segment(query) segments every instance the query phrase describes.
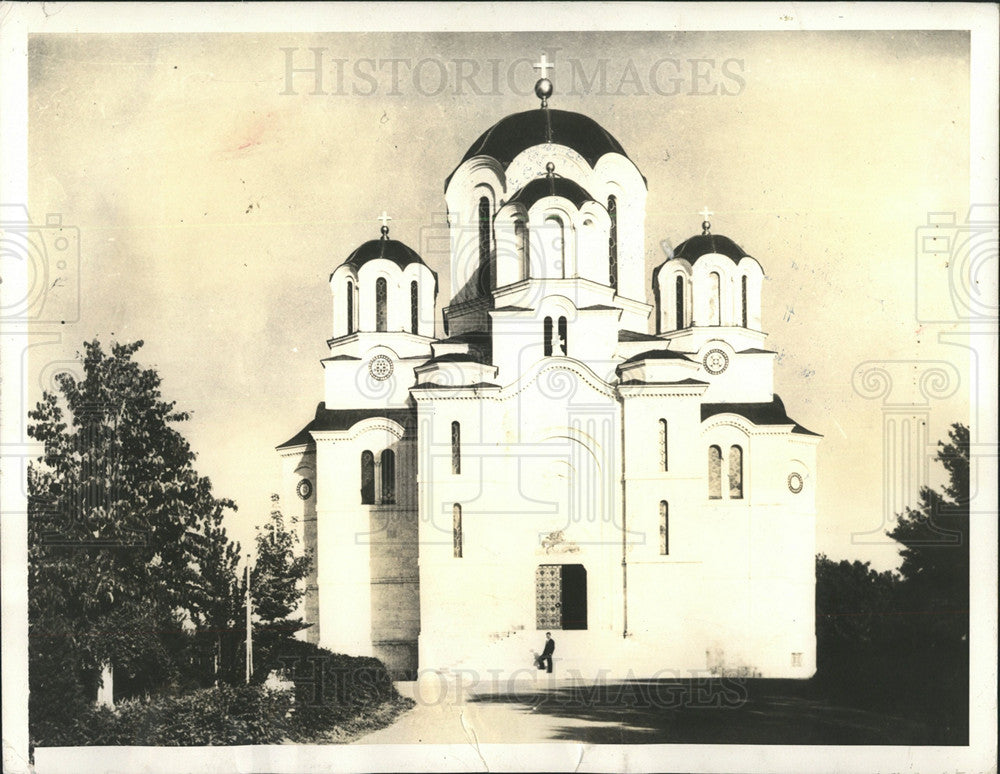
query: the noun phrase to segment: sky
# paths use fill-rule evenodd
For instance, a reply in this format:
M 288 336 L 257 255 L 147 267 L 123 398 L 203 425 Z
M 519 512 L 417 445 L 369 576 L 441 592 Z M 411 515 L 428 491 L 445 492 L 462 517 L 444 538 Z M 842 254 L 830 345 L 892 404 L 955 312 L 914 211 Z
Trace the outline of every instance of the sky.
M 54 213 L 79 230 L 79 251 L 38 303 L 53 325 L 27 353 L 32 401 L 88 340 L 146 341 L 138 358 L 161 373 L 164 395 L 193 416 L 183 429 L 217 494 L 239 503 L 229 531 L 246 544 L 267 514 L 280 469 L 274 448 L 309 422 L 323 391 L 321 360 L 331 331 L 330 273 L 362 242 L 377 237 L 383 208 L 392 216 L 392 235 L 418 250 L 439 276 L 438 315 L 450 296 L 447 254 L 423 249 L 441 229 L 444 181 L 476 138 L 502 116 L 536 107 L 532 64 L 544 52 L 554 62 L 552 107 L 586 113 L 614 135 L 649 182 L 646 225 L 647 302 L 651 270 L 665 259 L 662 241 L 675 245 L 699 231 L 703 206 L 712 209 L 713 232 L 728 235 L 759 260 L 764 269 L 763 326 L 776 357 L 775 388 L 795 421 L 825 436 L 818 453 L 817 550 L 836 558 L 862 559 L 883 570 L 899 563 L 895 545 L 884 536 L 885 493 L 900 488 L 911 498 L 921 477 L 883 474 L 887 421 L 904 414 L 924 423 L 932 444 L 956 421 L 969 422 L 969 352 L 952 336 L 964 330 L 953 306 L 953 255 L 926 253 L 928 214 L 953 212 L 961 225 L 970 206 L 969 41 L 966 32 L 902 32 L 424 33 L 35 35 L 29 44 L 28 207 L 35 223 Z M 867 362 L 893 380 L 887 395 L 878 374 L 855 374 Z M 941 481 L 937 466 L 930 465 L 929 484 Z

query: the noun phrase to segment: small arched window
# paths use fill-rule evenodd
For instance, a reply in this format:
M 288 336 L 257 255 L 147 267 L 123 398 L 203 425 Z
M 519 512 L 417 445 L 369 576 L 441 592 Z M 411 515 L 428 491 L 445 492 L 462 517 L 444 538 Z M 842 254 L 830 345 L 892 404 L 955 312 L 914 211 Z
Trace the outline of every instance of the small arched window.
M 609 241 L 609 283 L 612 288 L 617 288 L 618 278 L 618 235 L 617 198 L 613 195 L 608 197 L 608 206 L 607 208 L 610 220 Z
M 490 202 L 488 197 L 482 196 L 479 201 L 478 214 L 479 244 L 479 288 L 482 294 L 487 294 L 491 289 L 490 263 L 491 243 L 491 221 Z
M 709 319 L 708 324 L 717 326 L 721 324 L 720 319 L 720 311 L 721 307 L 720 300 L 720 275 L 716 272 L 711 272 L 708 277 L 709 281 L 708 286 L 708 313 Z
M 380 458 L 381 476 L 381 504 L 395 504 L 395 454 L 391 449 L 386 449 L 382 451 Z
M 460 504 L 456 503 L 453 506 L 453 554 L 454 558 L 462 558 L 463 554 L 462 517 L 462 509 Z
M 669 555 L 669 509 L 668 502 L 664 500 L 659 502 L 659 531 L 660 535 L 659 546 L 659 551 L 660 555 Z
M 520 262 L 520 279 L 528 279 L 530 274 L 530 263 L 529 244 L 528 227 L 524 222 L 517 220 L 514 226 L 518 258 Z
M 684 328 L 684 310 L 685 306 L 684 291 L 684 278 L 678 274 L 675 281 L 675 328 L 678 330 Z
M 351 335 L 354 331 L 354 286 L 352 281 L 348 280 L 346 290 L 346 303 L 347 333 Z
M 367 450 L 362 452 L 360 464 L 361 466 L 361 504 L 375 504 L 375 483 L 374 456 L 372 452 Z
M 376 281 L 375 289 L 376 303 L 376 331 L 387 331 L 387 282 L 385 278 L 379 277 Z
M 660 470 L 664 472 L 668 470 L 668 430 L 667 421 L 661 418 L 659 421 L 659 444 Z
M 544 318 L 543 325 L 543 356 L 551 356 L 553 352 L 552 340 L 553 332 L 552 318 L 548 316 Z
M 748 326 L 747 295 L 748 297 L 747 286 L 748 280 L 745 274 L 741 279 L 741 298 L 742 320 L 742 325 L 745 329 Z
M 567 319 L 564 315 L 558 318 L 558 348 L 555 352 L 564 356 L 568 354 L 568 332 Z
M 418 284 L 415 280 L 410 283 L 411 333 L 418 334 L 419 312 L 419 293 Z
M 709 499 L 720 499 L 722 495 L 721 492 L 721 466 L 722 460 L 721 447 L 714 445 L 709 447 L 708 458 L 708 473 Z
M 452 474 L 461 474 L 461 450 L 460 423 L 454 420 L 451 424 L 451 441 L 452 463 Z
M 743 451 L 740 446 L 734 445 L 730 447 L 729 456 L 729 495 L 730 499 L 741 499 L 743 496 Z

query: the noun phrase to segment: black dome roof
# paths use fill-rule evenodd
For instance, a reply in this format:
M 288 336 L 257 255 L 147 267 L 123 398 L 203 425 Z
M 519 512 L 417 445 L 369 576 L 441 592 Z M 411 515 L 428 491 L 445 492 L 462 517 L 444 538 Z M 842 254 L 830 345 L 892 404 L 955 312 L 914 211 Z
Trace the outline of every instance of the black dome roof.
M 619 142 L 593 119 L 575 112 L 544 108 L 540 108 L 507 116 L 483 133 L 471 146 L 458 166 L 476 156 L 487 156 L 495 158 L 505 169 L 517 155 L 529 147 L 550 142 L 569 147 L 576 151 L 593 167 L 601 157 L 608 153 L 617 153 L 628 157 Z M 455 171 L 445 181 L 446 188 Z
M 750 257 L 745 251 L 731 239 L 723 235 L 707 234 L 702 234 L 693 237 L 681 243 L 674 251 L 674 258 L 684 258 L 693 264 L 697 259 L 707 254 L 714 253 L 724 255 L 737 263 L 744 257 Z
M 365 242 L 350 254 L 344 264 L 349 266 L 356 271 L 367 262 L 379 258 L 389 260 L 397 264 L 400 268 L 404 268 L 412 263 L 418 263 L 426 265 L 419 255 L 411 248 L 399 241 L 386 238 L 382 238 Z
M 587 201 L 595 201 L 593 197 L 583 188 L 571 179 L 553 176 L 534 179 L 512 196 L 506 203 L 518 202 L 528 209 L 539 200 L 547 196 L 558 196 L 569 200 L 578 208 Z
M 676 247 L 670 260 L 678 258 L 683 258 L 693 265 L 700 257 L 709 254 L 720 254 L 729 258 L 737 264 L 745 257 L 752 257 L 731 239 L 723 235 L 709 234 L 702 234 L 689 238 Z M 654 269 L 652 276 L 653 287 L 655 287 L 658 274 L 666 262 Z

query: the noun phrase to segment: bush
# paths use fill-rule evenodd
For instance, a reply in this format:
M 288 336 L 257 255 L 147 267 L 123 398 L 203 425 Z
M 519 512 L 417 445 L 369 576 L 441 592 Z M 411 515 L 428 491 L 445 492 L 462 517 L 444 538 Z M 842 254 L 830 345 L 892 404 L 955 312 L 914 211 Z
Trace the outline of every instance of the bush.
M 295 683 L 295 700 L 290 738 L 294 741 L 305 741 L 324 731 L 398 697 L 390 675 L 380 660 L 369 657 L 356 657 L 337 654 L 310 643 L 292 639 L 285 639 L 270 650 L 258 655 L 255 680 L 263 681 L 272 670 L 277 670 Z

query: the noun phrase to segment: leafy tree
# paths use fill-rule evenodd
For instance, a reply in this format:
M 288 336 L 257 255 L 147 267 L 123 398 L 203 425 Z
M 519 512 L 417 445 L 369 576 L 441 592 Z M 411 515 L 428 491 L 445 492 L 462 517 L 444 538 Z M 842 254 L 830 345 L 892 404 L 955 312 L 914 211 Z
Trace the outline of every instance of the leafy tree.
M 936 459 L 943 464 L 949 475 L 949 482 L 940 493 L 925 487 L 921 490 L 919 506 L 898 516 L 897 525 L 886 534 L 902 544 L 901 554 L 903 561 L 899 571 L 904 580 L 902 587 L 904 604 L 913 615 L 921 618 L 919 625 L 926 637 L 942 646 L 958 647 L 967 642 L 969 626 L 969 429 L 961 424 L 953 424 L 949 432 L 950 443 L 939 442 Z
M 43 456 L 31 464 L 28 475 L 30 684 L 40 712 L 92 691 L 100 665 L 110 664 L 128 676 L 143 678 L 136 688 L 147 689 L 177 678 L 190 659 L 182 651 L 188 638 L 182 631 L 224 629 L 231 623 L 239 546 L 229 541 L 221 524 L 224 513 L 236 505 L 213 495 L 210 480 L 197 474 L 193 466 L 195 456 L 175 425 L 189 418 L 161 397 L 159 374 L 132 359 L 143 343 L 113 344 L 108 354 L 97 340 L 84 344 L 82 379 L 63 373 L 56 378 L 57 391 L 45 393 L 30 415 L 29 435 L 43 444 Z M 57 684 L 48 666 L 63 664 L 65 678 Z
M 311 556 L 298 551 L 299 542 L 296 531 L 286 528 L 278 494 L 271 494 L 272 509 L 267 523 L 257 527 L 256 542 L 256 561 L 250 572 L 254 616 L 258 622 L 255 628 L 255 662 L 261 666 L 270 661 L 270 654 L 277 649 L 281 649 L 294 633 L 309 626 L 294 614 L 305 593 L 303 582 L 309 573 L 312 562 Z

